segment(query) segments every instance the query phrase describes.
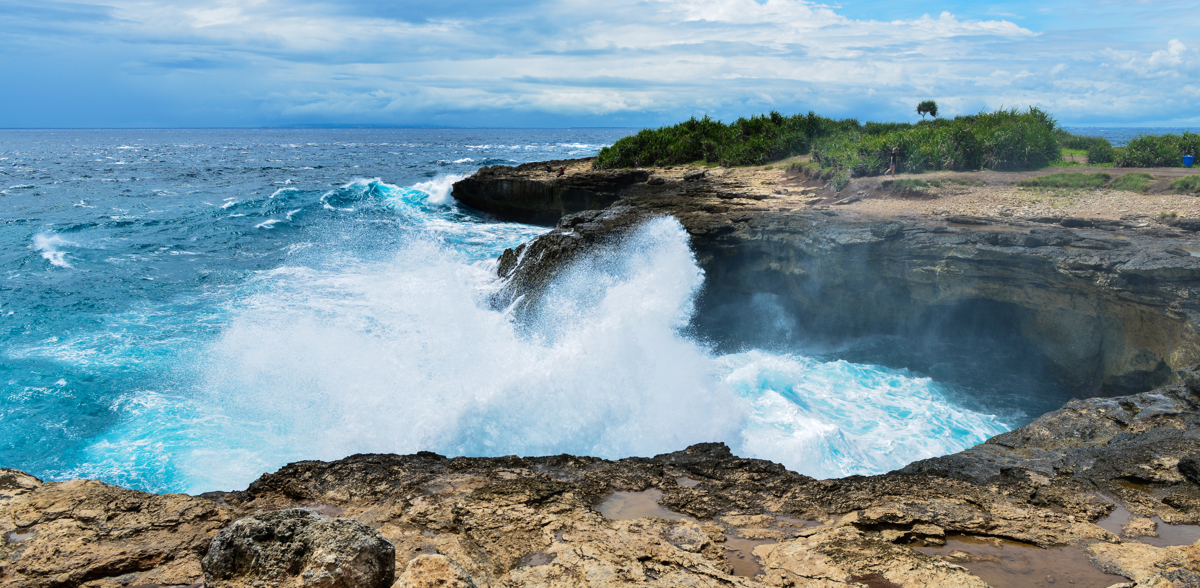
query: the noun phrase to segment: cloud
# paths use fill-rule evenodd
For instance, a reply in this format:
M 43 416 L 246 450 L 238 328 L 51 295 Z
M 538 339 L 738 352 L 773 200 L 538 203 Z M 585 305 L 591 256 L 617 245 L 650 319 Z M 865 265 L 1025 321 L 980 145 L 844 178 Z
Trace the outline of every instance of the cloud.
M 434 3 L 292 0 L 109 0 L 102 5 L 0 0 L 1 74 L 15 81 L 51 83 L 55 62 L 65 72 L 72 55 L 94 55 L 114 92 L 140 92 L 159 109 L 140 107 L 138 118 L 154 112 L 188 112 L 195 124 L 275 124 L 320 122 L 422 124 L 435 117 L 443 124 L 502 126 L 524 120 L 602 123 L 607 119 L 655 125 L 706 112 L 725 119 L 775 109 L 787 112 L 816 110 L 829 115 L 909 119 L 916 100 L 936 98 L 947 115 L 994 107 L 1040 105 L 1080 121 L 1123 115 L 1119 109 L 1149 102 L 1156 91 L 1163 121 L 1188 118 L 1183 93 L 1196 86 L 1198 53 L 1179 40 L 1156 46 L 1107 39 L 1095 30 L 1035 30 L 1006 18 L 973 19 L 946 12 L 885 21 L 850 19 L 825 5 L 799 0 L 522 0 L 515 3 L 445 0 Z M 0 107 L 0 127 L 38 118 L 36 101 L 23 101 L 19 113 Z M 1147 88 L 1138 79 L 1168 79 L 1180 82 L 1170 88 Z M 49 71 L 21 65 L 34 62 L 50 65 Z M 159 124 L 181 124 L 172 114 Z M 151 87 L 145 79 L 157 76 L 163 80 Z

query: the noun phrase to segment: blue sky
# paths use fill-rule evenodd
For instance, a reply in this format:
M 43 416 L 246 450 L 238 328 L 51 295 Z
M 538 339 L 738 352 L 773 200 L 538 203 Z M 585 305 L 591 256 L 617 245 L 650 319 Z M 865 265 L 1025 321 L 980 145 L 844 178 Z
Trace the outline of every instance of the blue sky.
M 1112 2 L 1107 0 L 979 3 L 922 3 L 869 0 L 824 4 L 794 0 L 558 0 L 395 2 L 356 0 L 120 0 L 98 1 L 0 0 L 0 127 L 182 127 L 335 124 L 524 127 L 593 126 L 655 126 L 706 113 L 725 120 L 772 110 L 858 117 L 863 120 L 916 120 L 916 102 L 935 98 L 945 116 L 1001 107 L 1042 106 L 1070 126 L 1200 126 L 1200 5 L 1195 1 Z

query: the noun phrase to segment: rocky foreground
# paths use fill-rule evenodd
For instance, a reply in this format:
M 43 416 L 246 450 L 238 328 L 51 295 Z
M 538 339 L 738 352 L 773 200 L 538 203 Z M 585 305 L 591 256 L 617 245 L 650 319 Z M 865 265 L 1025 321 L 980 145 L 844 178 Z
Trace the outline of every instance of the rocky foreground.
M 803 327 L 822 332 L 903 331 L 950 307 L 976 304 L 1007 317 L 1052 363 L 1062 379 L 1084 394 L 1156 389 L 1138 394 L 1081 400 L 971 449 L 876 476 L 817 481 L 770 462 L 739 458 L 717 442 L 658 456 L 614 461 L 566 455 L 530 458 L 447 458 L 436 454 L 352 456 L 335 462 L 298 462 L 263 476 L 244 491 L 191 496 L 149 494 L 86 480 L 46 483 L 16 470 L 0 470 L 0 586 L 417 587 L 584 586 L 983 587 L 1006 562 L 995 549 L 1054 554 L 1047 564 L 1016 565 L 1023 579 L 993 586 L 1200 586 L 1200 455 L 1200 365 L 1200 305 L 1200 264 L 1191 252 L 1200 222 L 1146 217 L 877 214 L 848 206 L 889 195 L 878 181 L 841 194 L 777 171 L 690 169 L 593 171 L 577 160 L 563 178 L 543 172 L 545 165 L 486 169 L 455 187 L 457 198 L 499 217 L 554 224 L 554 231 L 501 257 L 496 269 L 506 286 L 495 294 L 497 306 L 533 304 L 541 288 L 589 247 L 602 247 L 650 216 L 672 215 L 684 226 L 707 277 L 705 301 L 713 310 L 765 291 L 795 301 Z
M 0 586 L 319 586 L 597 586 L 982 587 L 987 585 L 970 571 L 973 556 L 959 535 L 1083 551 L 1099 571 L 1115 574 L 1113 584 L 1161 588 L 1200 585 L 1200 545 L 1155 546 L 1143 541 L 1168 524 L 1200 524 L 1200 373 L 1188 370 L 1182 383 L 1130 397 L 1076 401 L 1023 427 L 959 454 L 923 461 L 885 475 L 817 481 L 767 461 L 738 458 L 722 444 L 704 444 L 660 456 L 613 461 L 567 455 L 532 458 L 448 458 L 427 452 L 413 455 L 358 455 L 334 462 L 298 462 L 263 476 L 244 491 L 193 496 L 149 494 L 85 480 L 45 483 L 14 469 L 0 472 Z M 607 517 L 601 511 L 614 492 L 660 505 L 645 518 Z M 1133 514 L 1121 535 L 1096 524 L 1121 504 Z M 1033 570 L 1037 578 L 1057 575 L 1063 586 L 1076 582 L 1068 569 Z M 943 555 L 916 549 L 948 544 Z

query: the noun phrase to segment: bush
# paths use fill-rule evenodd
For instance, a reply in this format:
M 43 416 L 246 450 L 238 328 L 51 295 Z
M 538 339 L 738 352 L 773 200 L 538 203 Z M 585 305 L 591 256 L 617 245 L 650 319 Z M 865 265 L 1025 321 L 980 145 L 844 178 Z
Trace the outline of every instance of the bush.
M 961 117 L 935 124 L 920 124 L 883 135 L 845 134 L 831 136 L 814 141 L 813 159 L 823 167 L 849 170 L 853 177 L 881 174 L 885 170 L 892 147 L 899 147 L 901 155 L 900 171 L 909 172 L 944 170 L 1012 169 L 1039 168 L 1061 159 L 1061 149 L 1054 135 L 1056 123 L 1047 115 L 1035 107 L 1026 112 L 1001 111 Z
M 1025 179 L 1018 182 L 1018 186 L 1030 188 L 1065 189 L 1091 189 L 1103 187 L 1112 177 L 1106 173 L 1096 173 L 1092 174 L 1080 173 L 1059 173 Z
M 834 120 L 811 113 L 786 117 L 776 111 L 766 115 L 741 118 L 728 125 L 705 116 L 702 120 L 695 118 L 673 126 L 642 130 L 636 135 L 624 138 L 601 150 L 593 165 L 599 169 L 676 165 L 697 162 L 727 166 L 744 165 L 758 165 L 796 155 L 808 153 L 814 139 L 837 133 L 860 132 L 861 128 L 856 119 Z
M 1113 167 L 1182 167 L 1182 155 L 1196 155 L 1200 147 L 1200 134 L 1186 132 L 1181 135 L 1170 134 L 1158 135 L 1140 135 L 1131 140 L 1125 147 L 1114 154 Z
M 601 150 L 593 164 L 598 169 L 687 164 L 756 165 L 811 152 L 819 172 L 805 171 L 806 176 L 827 178 L 838 190 L 855 177 L 878 175 L 885 171 L 893 147 L 899 147 L 901 155 L 900 171 L 913 172 L 940 170 L 1016 169 L 1039 168 L 1061 159 L 1061 148 L 1056 137 L 1057 123 L 1046 113 L 1034 107 L 1027 111 L 1005 110 L 916 123 L 869 123 L 862 125 L 855 119 L 834 120 L 811 113 L 786 117 L 778 113 L 739 119 L 728 125 L 707 117 L 689 120 L 673 126 L 644 130 Z

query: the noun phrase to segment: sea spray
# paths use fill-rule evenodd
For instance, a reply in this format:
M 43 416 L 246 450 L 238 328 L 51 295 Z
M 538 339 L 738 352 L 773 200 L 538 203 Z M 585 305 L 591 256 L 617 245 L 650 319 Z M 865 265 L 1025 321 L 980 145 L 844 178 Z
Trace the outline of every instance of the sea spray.
M 723 355 L 693 336 L 695 298 L 704 280 L 679 223 L 664 217 L 578 260 L 519 321 L 482 302 L 496 286 L 492 270 L 499 252 L 536 237 L 544 228 L 490 221 L 456 205 L 448 190 L 457 176 L 520 156 L 526 161 L 564 158 L 576 148 L 612 140 L 548 140 L 531 150 L 524 135 L 552 136 L 559 131 L 276 130 L 268 131 L 147 131 L 114 140 L 115 131 L 77 133 L 88 149 L 63 151 L 55 141 L 12 139 L 12 185 L 0 228 L 0 262 L 6 270 L 0 322 L 0 464 L 56 481 L 81 476 L 151 491 L 200 491 L 243 488 L 258 475 L 299 459 L 335 459 L 361 451 L 478 455 L 578 453 L 615 458 L 677 450 L 697 441 L 725 441 L 740 455 L 770 459 L 819 477 L 883 471 L 931 454 L 953 452 L 1005 427 L 991 418 L 957 408 L 938 383 L 906 372 L 859 364 L 817 361 L 786 349 Z M 38 158 L 62 162 L 64 173 L 47 182 Z M 105 155 L 130 162 L 118 168 L 105 162 Z M 374 133 L 389 140 L 360 141 Z
M 286 266 L 264 273 L 247 284 L 247 294 L 228 303 L 229 320 L 220 337 L 195 359 L 194 392 L 187 401 L 166 404 L 156 394 L 124 400 L 132 416 L 107 440 L 90 448 L 92 464 L 113 463 L 117 456 L 143 455 L 122 466 L 133 471 L 161 465 L 190 482 L 189 490 L 240 487 L 265 470 L 299 459 L 334 459 L 355 453 L 433 451 L 450 455 L 538 455 L 566 453 L 612 458 L 662 453 L 706 441 L 726 441 L 741 455 L 772 459 L 798 471 L 822 477 L 883 471 L 917 459 L 964 448 L 1004 429 L 992 419 L 950 406 L 931 381 L 871 367 L 754 352 L 720 357 L 684 334 L 703 275 L 689 248 L 687 234 L 673 217 L 649 221 L 624 239 L 582 257 L 558 277 L 524 326 L 483 304 L 481 293 L 492 279 L 482 263 L 469 263 L 439 242 L 413 237 L 387 261 L 363 261 L 327 250 L 316 263 Z

